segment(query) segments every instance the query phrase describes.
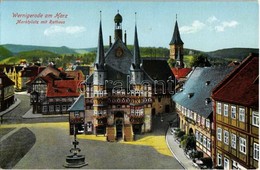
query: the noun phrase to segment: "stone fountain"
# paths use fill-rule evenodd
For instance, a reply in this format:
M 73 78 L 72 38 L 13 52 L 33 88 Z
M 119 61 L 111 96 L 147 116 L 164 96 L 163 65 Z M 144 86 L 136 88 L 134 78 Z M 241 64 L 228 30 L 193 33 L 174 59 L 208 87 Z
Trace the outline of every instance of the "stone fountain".
M 75 126 L 74 124 L 74 141 L 72 143 L 74 147 L 70 149 L 70 152 L 73 154 L 71 155 L 66 156 L 66 162 L 63 166 L 67 168 L 80 168 L 87 165 L 89 164 L 86 162 L 85 161 L 85 157 L 86 156 L 82 155 L 77 154 L 82 150 L 76 146 L 79 144 L 79 143 L 76 138 L 76 133 L 77 135 Z

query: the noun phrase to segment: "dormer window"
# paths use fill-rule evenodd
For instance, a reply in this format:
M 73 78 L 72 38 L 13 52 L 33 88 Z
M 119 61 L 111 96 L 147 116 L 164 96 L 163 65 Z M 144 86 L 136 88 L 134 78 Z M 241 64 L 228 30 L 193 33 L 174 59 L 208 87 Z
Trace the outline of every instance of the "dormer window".
M 193 97 L 194 93 L 188 93 L 188 98 L 189 98 Z
M 206 98 L 205 101 L 205 105 L 208 105 L 211 101 L 211 99 L 210 98 Z

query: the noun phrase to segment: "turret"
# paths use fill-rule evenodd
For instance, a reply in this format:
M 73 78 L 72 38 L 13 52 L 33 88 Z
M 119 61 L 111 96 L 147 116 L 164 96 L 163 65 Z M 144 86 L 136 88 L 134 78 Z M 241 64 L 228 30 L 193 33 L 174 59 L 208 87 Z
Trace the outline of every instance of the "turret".
M 176 14 L 176 19 L 173 35 L 171 40 L 169 44 L 170 46 L 170 58 L 174 59 L 175 60 L 177 59 L 178 55 L 178 51 L 180 51 L 180 59 L 184 58 L 183 57 L 183 44 L 184 44 L 182 40 L 181 39 L 179 30 L 178 25 L 177 19 L 177 15 Z
M 96 58 L 94 65 L 94 73 L 93 84 L 96 85 L 104 85 L 105 77 L 105 66 L 104 49 L 103 41 L 102 28 L 102 24 L 100 19 L 100 25 L 99 29 L 98 42 Z
M 134 84 L 141 84 L 143 79 L 143 71 L 141 69 L 141 59 L 139 46 L 138 39 L 137 31 L 137 27 L 135 25 L 135 30 L 134 43 L 134 47 L 133 58 L 130 70 L 131 74 L 131 83 Z
M 122 40 L 122 23 L 123 19 L 121 15 L 119 14 L 119 10 L 118 12 L 114 18 L 115 26 L 115 30 L 114 34 L 115 32 L 114 36 L 115 42 L 118 38 Z

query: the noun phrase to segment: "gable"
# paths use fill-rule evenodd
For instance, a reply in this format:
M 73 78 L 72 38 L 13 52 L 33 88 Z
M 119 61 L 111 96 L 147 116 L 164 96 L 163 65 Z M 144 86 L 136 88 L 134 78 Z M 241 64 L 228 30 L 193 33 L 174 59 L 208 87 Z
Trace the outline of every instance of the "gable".
M 129 69 L 131 65 L 133 56 L 132 54 L 122 41 L 119 39 L 117 39 L 117 40 L 111 47 L 105 55 L 105 63 L 114 69 L 119 71 L 125 74 L 127 74 L 129 73 Z

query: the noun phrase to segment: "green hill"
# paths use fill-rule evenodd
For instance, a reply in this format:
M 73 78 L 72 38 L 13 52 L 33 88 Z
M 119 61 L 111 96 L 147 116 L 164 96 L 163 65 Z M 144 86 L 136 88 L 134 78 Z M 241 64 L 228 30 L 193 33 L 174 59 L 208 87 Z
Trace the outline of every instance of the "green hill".
M 12 52 L 7 49 L 1 45 L 0 46 L 0 60 L 4 60 L 3 59 L 11 57 L 13 55 Z
M 32 51 L 20 52 L 14 56 L 7 58 L 4 59 L 0 61 L 0 63 L 11 64 L 19 64 L 21 60 L 25 60 L 29 63 L 30 62 L 35 62 L 40 61 L 44 64 L 46 64 L 50 61 L 62 60 L 61 59 L 61 55 L 53 53 L 48 51 L 38 50 L 34 50 Z
M 49 51 L 53 53 L 60 54 L 77 54 L 77 52 L 76 51 L 65 46 L 59 47 L 53 47 L 41 46 L 25 45 L 6 44 L 5 45 L 1 45 L 10 51 L 15 54 L 17 54 L 21 52 L 28 51 L 36 50 Z
M 251 53 L 259 53 L 259 49 L 249 48 L 231 48 L 227 49 L 223 49 L 210 52 L 205 53 L 211 58 L 219 58 L 232 59 L 241 61 L 242 60 L 248 56 L 250 52 Z

